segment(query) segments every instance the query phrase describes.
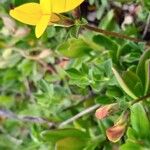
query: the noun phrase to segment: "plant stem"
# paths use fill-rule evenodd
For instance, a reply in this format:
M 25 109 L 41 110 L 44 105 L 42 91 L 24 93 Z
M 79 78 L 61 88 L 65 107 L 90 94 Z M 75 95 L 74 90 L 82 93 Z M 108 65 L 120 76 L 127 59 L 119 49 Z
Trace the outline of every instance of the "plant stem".
M 52 128 L 56 126 L 57 125 L 53 122 L 48 121 L 48 120 L 41 117 L 36 117 L 38 116 L 34 117 L 36 116 L 27 116 L 17 115 L 9 110 L 1 109 L 0 110 L 0 117 L 2 120 L 5 119 L 3 120 L 7 119 L 11 119 L 20 121 L 25 122 L 40 124 L 45 124 L 49 126 L 49 128 Z
M 142 37 L 143 38 L 145 38 L 146 35 L 149 27 L 150 21 L 150 12 L 149 12 L 148 16 L 145 27 Z
M 134 104 L 139 102 L 142 101 L 147 100 L 145 99 L 150 98 L 150 93 L 146 95 L 135 100 L 131 102 L 130 106 L 131 104 L 131 106 L 134 105 Z
M 84 110 L 71 118 L 70 118 L 67 120 L 61 123 L 60 123 L 58 127 L 60 128 L 65 126 L 70 123 L 71 123 L 76 120 L 83 116 L 92 112 L 101 106 L 98 104 L 95 105 L 90 107 Z
M 83 116 L 92 112 L 98 108 L 99 107 L 101 106 L 99 104 L 95 104 L 97 105 L 94 105 L 86 109 L 72 117 L 65 121 L 59 124 L 55 123 L 56 122 L 51 122 L 48 120 L 41 117 L 35 116 L 37 117 L 33 116 L 25 116 L 17 115 L 9 110 L 1 109 L 0 110 L 0 118 L 4 120 L 7 119 L 11 119 L 19 121 L 33 123 L 40 124 L 44 124 L 48 125 L 49 128 L 53 128 L 57 127 L 59 128 L 63 127 L 68 124 L 71 123 L 76 120 Z
M 88 25 L 84 25 L 83 27 L 89 30 L 103 34 L 107 36 L 111 36 L 122 39 L 130 40 L 130 41 L 138 43 L 139 42 L 145 42 L 147 46 L 148 44 L 150 47 L 150 43 L 148 43 L 148 42 L 141 39 L 133 38 L 135 37 L 130 37 L 126 35 L 115 32 L 105 30 L 95 27 Z
M 101 106 L 99 104 L 95 104 L 97 105 L 94 105 L 86 109 L 72 117 L 67 120 L 63 122 L 58 125 L 56 123 L 52 122 L 50 122 L 46 119 L 40 117 L 28 116 L 18 116 L 12 112 L 8 110 L 6 110 L 0 109 L 0 117 L 4 119 L 10 119 L 26 122 L 41 124 L 47 124 L 50 128 L 55 127 L 61 128 L 67 125 L 68 124 L 69 124 L 83 116 L 92 112 Z M 150 98 L 150 93 L 146 95 L 131 102 L 130 105 L 131 106 L 141 101 L 143 101 L 147 99 L 148 98 Z

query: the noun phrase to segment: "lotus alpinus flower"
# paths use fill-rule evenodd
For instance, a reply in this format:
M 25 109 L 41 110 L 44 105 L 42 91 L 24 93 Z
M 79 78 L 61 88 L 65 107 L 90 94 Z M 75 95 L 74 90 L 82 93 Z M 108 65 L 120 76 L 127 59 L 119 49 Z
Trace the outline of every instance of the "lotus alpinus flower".
M 38 38 L 43 34 L 46 29 L 48 25 L 52 25 L 58 22 L 59 22 L 60 18 L 58 14 L 61 13 L 67 12 L 74 9 L 75 8 L 81 4 L 84 0 L 40 0 L 40 3 L 26 3 L 13 9 L 10 11 L 10 15 L 17 20 L 23 23 L 30 25 L 36 26 L 35 29 L 35 33 L 37 38 Z
M 110 104 L 108 105 L 102 106 L 98 109 L 97 109 L 95 114 L 96 118 L 101 120 L 102 119 L 106 118 L 107 117 L 113 113 L 117 112 L 119 109 L 119 105 L 116 103 L 112 103 L 114 104 Z
M 111 127 L 106 130 L 106 134 L 109 140 L 115 143 L 116 142 L 118 142 L 124 134 L 124 133 L 126 129 L 129 116 L 129 111 L 127 111 L 123 113 L 119 119 L 114 125 L 114 126 Z

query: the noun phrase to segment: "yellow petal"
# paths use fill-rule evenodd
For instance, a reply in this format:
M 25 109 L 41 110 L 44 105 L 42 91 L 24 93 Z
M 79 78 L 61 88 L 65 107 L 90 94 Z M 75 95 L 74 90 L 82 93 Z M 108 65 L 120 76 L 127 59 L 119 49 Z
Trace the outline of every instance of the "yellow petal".
M 55 13 L 61 13 L 69 11 L 74 9 L 81 4 L 84 0 L 48 0 L 51 1 L 52 12 Z
M 52 10 L 51 4 L 51 0 L 40 0 L 40 4 L 43 14 L 51 14 Z
M 36 37 L 38 38 L 43 34 L 46 29 L 47 25 L 48 27 L 49 21 L 51 16 L 49 15 L 43 15 L 37 24 L 35 30 Z
M 40 19 L 42 14 L 41 9 L 39 4 L 35 3 L 27 3 L 22 5 L 18 7 L 17 7 L 14 9 L 10 10 L 10 15 L 17 20 L 23 23 L 31 25 L 36 25 L 39 20 Z

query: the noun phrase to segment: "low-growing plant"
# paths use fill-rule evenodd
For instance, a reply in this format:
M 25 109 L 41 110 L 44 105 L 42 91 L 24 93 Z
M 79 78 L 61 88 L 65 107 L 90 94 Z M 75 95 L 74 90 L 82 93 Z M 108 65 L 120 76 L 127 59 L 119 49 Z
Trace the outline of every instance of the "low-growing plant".
M 142 1 L 118 0 L 114 1 L 108 0 L 14 0 L 2 0 L 0 4 L 0 89 L 0 149 L 11 150 L 98 150 L 135 150 L 146 150 L 150 149 L 150 66 L 150 48 L 149 38 L 150 16 L 150 2 L 147 0 Z

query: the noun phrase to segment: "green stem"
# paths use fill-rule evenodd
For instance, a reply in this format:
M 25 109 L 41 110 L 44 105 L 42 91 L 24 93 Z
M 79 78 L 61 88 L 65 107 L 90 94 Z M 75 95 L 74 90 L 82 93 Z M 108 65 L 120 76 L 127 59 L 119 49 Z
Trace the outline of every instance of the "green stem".
M 115 32 L 105 30 L 95 27 L 88 25 L 84 25 L 83 28 L 96 32 L 103 34 L 107 36 L 111 36 L 122 39 L 130 40 L 130 41 L 138 43 L 139 42 L 145 42 L 146 44 L 146 45 L 150 46 L 150 42 L 149 44 L 148 42 L 141 39 L 133 38 L 135 37 L 130 37 L 126 35 Z
M 146 95 L 135 100 L 130 103 L 131 106 L 141 101 L 143 101 L 147 99 L 148 98 L 150 98 L 150 93 Z

